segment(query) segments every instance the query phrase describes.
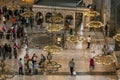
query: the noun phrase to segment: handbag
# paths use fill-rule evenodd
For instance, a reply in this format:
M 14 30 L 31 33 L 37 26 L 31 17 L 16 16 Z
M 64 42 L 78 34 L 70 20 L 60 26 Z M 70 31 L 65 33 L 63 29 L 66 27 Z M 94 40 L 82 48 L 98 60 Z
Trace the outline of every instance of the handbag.
M 76 76 L 77 75 L 76 71 L 73 71 L 73 75 Z

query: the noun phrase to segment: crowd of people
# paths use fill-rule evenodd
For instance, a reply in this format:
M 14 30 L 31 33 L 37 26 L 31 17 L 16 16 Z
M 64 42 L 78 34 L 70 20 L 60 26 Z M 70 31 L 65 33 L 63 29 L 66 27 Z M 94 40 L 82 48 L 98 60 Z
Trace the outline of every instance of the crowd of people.
M 1 27 L 2 25 L 0 32 L 0 40 L 5 39 L 12 42 L 13 43 L 10 43 L 0 44 L 0 57 L 4 60 L 8 59 L 6 58 L 12 59 L 14 55 L 15 60 L 16 59 L 18 58 L 18 49 L 21 47 L 16 42 L 17 39 L 22 40 L 20 44 L 22 45 L 22 41 L 23 42 L 28 46 L 28 41 L 26 36 L 25 38 L 25 33 L 24 29 L 25 25 L 27 27 L 29 25 L 30 25 L 32 30 L 33 25 L 33 19 L 31 16 L 30 18 L 24 17 L 20 15 L 20 14 L 25 11 L 23 10 L 17 10 L 11 11 L 13 10 L 8 10 L 6 6 L 3 6 L 0 11 L 0 19 L 2 24 Z M 30 75 L 34 74 L 38 74 L 38 69 L 39 65 L 41 65 L 46 61 L 46 57 L 42 54 L 41 53 L 41 58 L 38 62 L 38 56 L 34 53 L 32 57 L 29 56 L 29 54 L 26 54 L 24 57 L 24 59 L 20 58 L 18 62 L 19 66 L 19 74 L 22 74 L 23 75 L 25 71 L 29 72 Z M 73 75 L 75 64 L 74 59 L 72 59 L 69 63 L 70 71 L 71 75 Z M 89 35 L 86 40 L 87 40 L 87 49 L 90 49 L 91 45 L 92 38 L 91 35 Z M 90 67 L 94 68 L 94 59 L 92 58 L 90 58 Z M 107 53 L 109 54 L 113 52 L 114 51 L 110 46 Z M 69 34 L 72 35 L 74 34 L 73 29 L 70 29 Z M 104 46 L 103 51 L 105 54 L 106 48 L 105 50 L 106 46 L 105 48 Z M 52 57 L 49 57 L 51 56 L 47 57 L 48 58 L 49 62 L 50 62 L 51 59 L 49 59 L 50 58 Z M 107 27 L 106 29 L 106 36 L 107 34 Z M 24 64 L 22 63 L 23 61 L 24 63 Z M 9 24 L 11 25 L 6 25 Z M 9 22 L 10 20 L 10 24 Z M 24 38 L 26 39 L 23 39 Z
M 24 57 L 23 62 L 25 63 L 22 63 L 22 58 L 20 58 L 18 64 L 19 62 L 19 74 L 22 75 L 28 72 L 30 75 L 34 74 L 38 74 L 38 70 L 39 66 L 45 67 L 44 66 L 44 64 L 46 60 L 46 58 L 42 53 L 41 56 L 40 60 L 38 60 L 38 56 L 34 53 L 32 57 L 29 56 L 29 54 L 26 54 Z M 42 70 L 41 69 L 41 71 L 42 71 Z
M 21 13 L 23 13 L 25 8 L 20 7 L 22 8 L 19 10 L 15 9 L 17 10 L 11 10 L 7 8 L 8 7 L 4 5 L 4 6 L 1 7 L 0 12 L 0 19 L 1 25 L 0 34 L 0 38 L 1 42 L 3 40 L 7 40 L 7 42 L 3 43 L 0 44 L 0 54 L 1 58 L 5 60 L 8 56 L 9 59 L 12 59 L 14 54 L 14 58 L 17 59 L 18 53 L 18 49 L 20 49 L 24 42 L 28 47 L 28 40 L 26 36 L 26 34 L 24 28 L 24 27 L 28 25 L 32 24 L 34 23 L 30 21 L 34 19 L 31 17 L 29 18 L 21 15 Z

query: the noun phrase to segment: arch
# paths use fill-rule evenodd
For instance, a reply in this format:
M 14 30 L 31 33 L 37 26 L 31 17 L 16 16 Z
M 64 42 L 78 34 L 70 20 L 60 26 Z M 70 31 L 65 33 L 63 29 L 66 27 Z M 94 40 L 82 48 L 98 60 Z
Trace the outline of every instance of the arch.
M 43 18 L 44 20 L 43 15 L 41 12 L 37 12 L 35 18 L 36 23 L 37 21 L 37 25 L 41 25 L 43 22 Z
M 52 18 L 52 14 L 53 13 L 50 12 L 46 13 L 45 17 L 45 20 L 48 24 L 49 22 L 49 20 L 48 20 L 51 16 Z
M 63 17 L 63 15 L 61 13 L 57 13 L 57 16 L 61 17 L 62 19 Z
M 69 25 L 72 25 L 73 23 L 73 16 L 71 15 L 66 15 L 65 19 L 65 23 Z

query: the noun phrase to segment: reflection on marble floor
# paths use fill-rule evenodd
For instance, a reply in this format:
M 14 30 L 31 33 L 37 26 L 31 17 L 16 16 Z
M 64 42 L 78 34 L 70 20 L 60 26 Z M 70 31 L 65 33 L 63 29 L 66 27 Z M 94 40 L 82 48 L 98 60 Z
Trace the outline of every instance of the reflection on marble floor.
M 104 76 L 98 76 L 94 75 L 96 76 L 91 75 L 87 75 L 77 76 L 65 76 L 67 75 L 61 76 L 53 76 L 51 75 L 47 76 L 43 76 L 38 75 L 34 76 L 16 76 L 12 79 L 6 79 L 9 80 L 117 80 L 116 77 L 117 76 L 108 76 L 110 75 L 106 76 L 108 75 Z
M 63 73 L 61 72 L 69 73 L 69 69 L 68 62 L 72 59 L 70 58 L 74 58 L 75 60 L 75 71 L 78 72 L 89 72 L 89 59 L 94 56 L 101 54 L 102 54 L 102 47 L 104 44 L 105 43 L 104 40 L 103 36 L 101 32 L 97 32 L 97 39 L 95 36 L 94 32 L 84 32 L 80 34 L 83 34 L 86 38 L 88 35 L 92 35 L 93 37 L 91 47 L 90 49 L 86 49 L 87 43 L 86 45 L 86 41 L 82 41 L 78 43 L 79 44 L 72 46 L 74 45 L 69 45 L 70 48 L 64 50 L 53 55 L 53 61 L 55 61 L 62 65 L 62 68 L 57 72 L 59 72 Z M 64 75 L 47 75 L 47 77 L 44 77 L 44 75 L 35 75 L 31 76 L 25 75 L 21 76 L 17 75 L 12 79 L 8 79 L 11 80 L 117 80 L 115 75 L 99 75 L 101 76 L 95 75 L 77 75 L 76 77 L 67 75 L 62 74 Z M 47 53 L 44 53 L 41 49 L 35 48 L 30 48 L 27 53 L 26 50 L 26 46 L 23 46 L 23 48 L 19 50 L 19 58 L 24 58 L 25 54 L 28 53 L 31 58 L 34 52 L 38 57 L 38 62 L 40 59 L 40 54 L 45 54 L 43 55 L 47 56 Z M 113 72 L 114 70 L 114 66 L 113 64 L 105 66 L 106 65 L 95 64 L 95 70 L 94 68 L 93 72 Z M 13 58 L 13 59 L 10 60 L 8 59 L 5 61 L 7 65 L 9 65 L 10 66 L 5 66 L 8 68 L 15 71 L 16 72 L 18 72 L 18 60 L 17 60 Z M 11 43 L 9 42 L 5 40 L 4 39 L 4 43 L 6 42 Z M 3 42 L 3 40 L 0 41 L 2 44 Z M 37 31 L 35 30 L 37 32 L 39 32 L 38 28 Z M 30 31 L 29 33 L 31 33 Z

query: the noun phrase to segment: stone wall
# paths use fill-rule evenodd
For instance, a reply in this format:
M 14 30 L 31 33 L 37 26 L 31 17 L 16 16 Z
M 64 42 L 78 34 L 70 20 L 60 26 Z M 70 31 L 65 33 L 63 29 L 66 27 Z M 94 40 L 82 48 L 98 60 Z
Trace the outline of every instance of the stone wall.
M 109 28 L 108 33 L 109 31 L 109 37 L 111 37 L 112 38 L 115 34 L 120 33 L 120 14 L 119 16 L 120 12 L 120 0 L 93 0 L 93 4 L 97 5 L 96 6 L 96 11 L 100 12 L 101 13 L 100 18 L 101 22 L 102 21 L 105 25 L 107 21 L 108 22 L 108 26 Z M 115 50 L 118 50 L 116 51 L 120 50 L 120 42 L 115 42 Z
M 113 37 L 115 34 L 120 33 L 119 31 L 120 29 L 120 14 L 119 16 L 120 12 L 120 0 L 111 0 L 111 11 L 110 24 L 110 37 Z M 115 42 L 115 50 L 118 51 L 120 50 L 120 44 L 119 46 L 120 42 Z

